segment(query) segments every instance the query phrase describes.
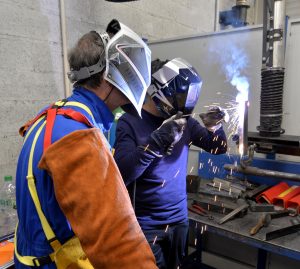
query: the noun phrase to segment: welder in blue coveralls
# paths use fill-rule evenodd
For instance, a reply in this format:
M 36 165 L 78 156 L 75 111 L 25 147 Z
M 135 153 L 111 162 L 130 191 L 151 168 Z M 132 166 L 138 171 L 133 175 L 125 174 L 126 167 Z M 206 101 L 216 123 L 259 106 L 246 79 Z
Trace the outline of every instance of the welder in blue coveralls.
M 125 113 L 118 121 L 116 132 L 115 153 L 114 157 L 127 186 L 130 192 L 134 184 L 134 205 L 137 218 L 156 258 L 158 268 L 177 269 L 182 262 L 185 251 L 188 229 L 186 182 L 188 153 L 189 147 L 192 144 L 214 154 L 221 154 L 227 152 L 226 137 L 222 127 L 222 123 L 227 114 L 220 108 L 215 106 L 202 116 L 205 127 L 201 126 L 199 122 L 191 116 L 193 110 L 198 100 L 202 84 L 202 80 L 195 69 L 183 59 L 178 58 L 164 62 L 157 60 L 152 62 L 152 82 L 148 90 L 148 98 L 142 110 L 142 118 Z
M 112 111 L 119 106 L 131 104 L 139 114 L 150 82 L 150 50 L 140 37 L 127 27 L 114 19 L 108 26 L 105 33 L 90 32 L 83 36 L 69 53 L 70 72 L 69 77 L 74 84 L 73 94 L 65 100 L 58 101 L 40 112 L 37 117 L 21 128 L 20 132 L 25 138 L 18 162 L 16 183 L 17 191 L 17 206 L 19 222 L 16 230 L 15 247 L 15 268 L 22 268 L 128 268 L 152 269 L 156 267 L 154 257 L 134 214 L 126 188 L 103 135 L 110 127 L 114 119 Z

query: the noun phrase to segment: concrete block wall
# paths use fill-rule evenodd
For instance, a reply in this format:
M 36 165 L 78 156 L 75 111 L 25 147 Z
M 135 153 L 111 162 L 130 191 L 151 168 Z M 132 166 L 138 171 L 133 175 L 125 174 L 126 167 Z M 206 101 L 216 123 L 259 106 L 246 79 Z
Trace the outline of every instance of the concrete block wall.
M 19 127 L 36 114 L 45 105 L 64 96 L 64 85 L 62 53 L 62 42 L 60 26 L 60 17 L 59 0 L 0 0 L 0 62 L 0 95 L 2 104 L 0 108 L 0 134 L 1 138 L 0 145 L 0 187 L 4 175 L 15 175 L 15 169 L 18 155 L 23 141 L 18 134 Z M 74 45 L 77 39 L 85 33 L 93 29 L 103 30 L 112 18 L 117 18 L 132 28 L 139 34 L 149 40 L 162 39 L 213 31 L 214 27 L 215 1 L 197 0 L 151 0 L 153 1 L 143 0 L 127 3 L 113 3 L 102 0 L 65 0 L 65 5 L 67 36 L 67 44 L 69 48 Z
M 87 31 L 93 29 L 105 29 L 106 25 L 112 18 L 116 18 L 136 31 L 140 35 L 146 38 L 150 41 L 168 38 L 174 38 L 181 36 L 213 31 L 214 27 L 214 17 L 215 1 L 197 0 L 154 0 L 150 1 L 146 0 L 142 0 L 125 3 L 114 3 L 103 0 L 89 0 L 85 1 L 77 0 L 66 0 L 66 9 L 68 42 L 71 47 L 79 37 Z
M 0 96 L 1 100 L 0 113 L 0 125 L 0 185 L 5 175 L 11 175 L 15 178 L 15 171 L 17 159 L 22 143 L 22 139 L 18 133 L 19 127 L 32 117 L 34 116 L 41 107 L 58 98 L 63 96 L 64 90 L 63 81 L 62 56 L 59 11 L 58 0 L 42 0 L 38 1 L 34 0 L 0 0 L 0 70 Z

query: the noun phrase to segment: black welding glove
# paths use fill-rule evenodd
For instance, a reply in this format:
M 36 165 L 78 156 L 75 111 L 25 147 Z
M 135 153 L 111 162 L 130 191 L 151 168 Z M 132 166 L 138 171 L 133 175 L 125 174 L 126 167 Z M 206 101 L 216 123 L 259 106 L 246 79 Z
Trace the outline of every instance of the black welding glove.
M 222 122 L 228 122 L 229 120 L 229 116 L 227 112 L 220 107 L 216 106 L 209 108 L 208 112 L 204 113 L 200 113 L 200 115 L 199 115 L 203 123 L 208 130 L 214 132 L 219 129 L 222 125 Z
M 186 120 L 185 118 L 181 118 L 182 114 L 182 112 L 178 112 L 178 114 L 171 117 L 163 122 L 161 126 L 157 129 L 151 133 L 151 138 L 155 143 L 159 149 L 162 153 L 167 155 L 171 155 L 174 146 L 181 138 L 186 124 Z

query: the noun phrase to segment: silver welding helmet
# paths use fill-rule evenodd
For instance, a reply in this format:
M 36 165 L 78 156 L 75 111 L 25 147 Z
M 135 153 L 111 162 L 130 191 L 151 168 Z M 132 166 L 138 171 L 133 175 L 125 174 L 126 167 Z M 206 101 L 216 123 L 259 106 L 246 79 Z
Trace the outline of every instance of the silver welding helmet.
M 112 20 L 107 28 L 113 27 L 113 32 L 109 31 L 109 33 L 114 35 L 110 38 L 107 32 L 103 33 L 99 33 L 105 47 L 105 53 L 101 54 L 98 62 L 91 66 L 87 66 L 83 67 L 78 70 L 71 70 L 68 73 L 69 80 L 73 83 L 86 79 L 100 72 L 105 69 L 104 78 L 122 92 L 128 99 L 131 103 L 131 106 L 124 106 L 130 109 L 133 105 L 135 111 L 141 116 L 141 110 L 145 97 L 147 89 L 151 81 L 151 51 L 145 42 L 134 32 L 129 28 L 116 20 Z
M 109 41 L 106 47 L 106 68 L 104 76 L 105 79 L 121 91 L 129 100 L 139 115 L 141 115 L 141 111 L 147 89 L 151 82 L 151 51 L 143 40 L 139 36 L 126 26 L 119 22 L 120 29 Z
M 175 58 L 165 64 L 157 71 L 152 75 L 152 81 L 150 86 L 148 89 L 148 93 L 154 102 L 157 108 L 166 119 L 180 111 L 186 115 L 191 114 L 198 100 L 202 85 L 202 79 L 195 69 L 186 60 L 179 58 Z

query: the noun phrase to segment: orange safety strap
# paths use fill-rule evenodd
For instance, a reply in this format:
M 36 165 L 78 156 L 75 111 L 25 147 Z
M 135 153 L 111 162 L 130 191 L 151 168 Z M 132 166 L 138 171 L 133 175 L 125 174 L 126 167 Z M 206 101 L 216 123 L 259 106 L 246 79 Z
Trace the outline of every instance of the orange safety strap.
M 44 152 L 51 144 L 52 132 L 56 116 L 57 112 L 57 107 L 53 107 L 49 109 L 48 109 L 46 113 L 47 113 L 46 120 L 47 121 L 45 129 L 44 142 L 43 148 Z
M 81 113 L 72 109 L 61 109 L 54 106 L 54 107 L 47 110 L 47 123 L 45 128 L 44 143 L 44 152 L 51 144 L 52 132 L 56 116 L 57 115 L 62 115 L 68 118 L 70 118 L 78 122 L 85 124 L 90 127 L 93 127 L 93 124 Z

